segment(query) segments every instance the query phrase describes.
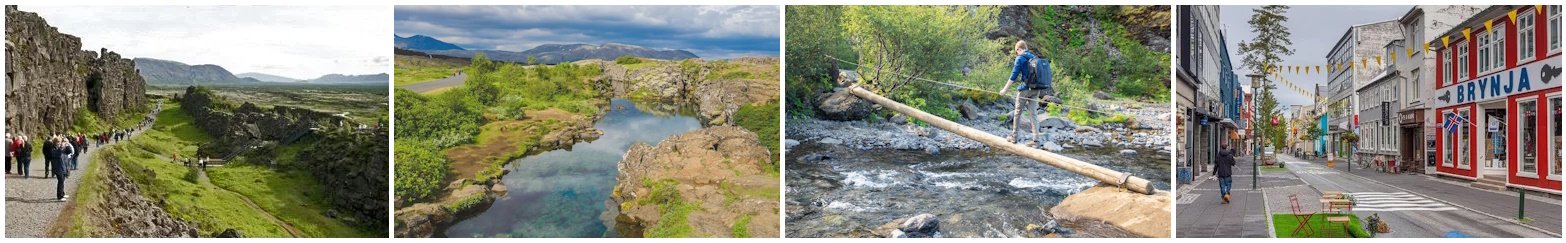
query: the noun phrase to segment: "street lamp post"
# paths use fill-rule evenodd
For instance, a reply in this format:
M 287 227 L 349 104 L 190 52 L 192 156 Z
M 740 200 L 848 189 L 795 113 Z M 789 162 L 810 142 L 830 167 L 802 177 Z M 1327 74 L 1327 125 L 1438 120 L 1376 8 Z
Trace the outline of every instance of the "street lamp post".
M 1263 143 L 1259 140 L 1260 130 L 1258 128 L 1261 119 L 1259 110 L 1259 106 L 1255 103 L 1257 99 L 1255 96 L 1260 94 L 1263 87 L 1259 86 L 1265 75 L 1249 74 L 1247 76 L 1253 80 L 1253 93 L 1251 106 L 1252 114 L 1251 112 L 1252 121 L 1250 130 L 1253 147 L 1253 166 L 1252 175 L 1253 181 L 1252 186 L 1252 190 L 1259 190 L 1259 162 L 1262 151 L 1260 146 L 1254 146 Z

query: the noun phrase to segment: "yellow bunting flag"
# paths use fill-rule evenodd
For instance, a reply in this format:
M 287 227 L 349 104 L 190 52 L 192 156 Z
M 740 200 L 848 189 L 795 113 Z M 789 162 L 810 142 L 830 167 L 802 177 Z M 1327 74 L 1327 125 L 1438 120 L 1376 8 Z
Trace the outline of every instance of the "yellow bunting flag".
M 1516 22 L 1517 14 L 1517 9 L 1513 9 L 1508 13 L 1508 17 L 1509 17 L 1511 22 L 1514 23 Z
M 1319 65 L 1315 66 L 1315 72 L 1318 74 L 1322 73 L 1321 72 L 1321 67 L 1322 66 Z
M 1464 40 L 1472 39 L 1471 38 L 1471 28 L 1466 28 L 1462 31 Z
M 1443 36 L 1442 39 L 1443 45 L 1441 46 L 1446 47 L 1450 46 L 1449 36 Z
M 1378 66 L 1382 64 L 1382 56 L 1375 56 L 1375 59 Z
M 1413 48 L 1411 47 L 1407 47 L 1406 46 L 1405 51 L 1408 57 L 1413 57 L 1414 55 Z
M 1544 13 L 1544 9 L 1543 5 L 1535 5 L 1534 8 L 1535 12 L 1538 13 Z M 1559 8 L 1557 6 L 1553 6 L 1551 7 L 1555 7 Z
M 1424 51 L 1428 52 L 1431 51 L 1431 46 L 1430 42 L 1426 42 L 1425 44 L 1424 42 Z
M 1369 67 L 1368 63 L 1368 59 L 1362 57 L 1361 62 L 1361 67 L 1363 68 L 1367 68 Z
M 1487 32 L 1491 30 L 1493 26 L 1494 20 L 1488 20 L 1484 22 L 1485 29 L 1483 30 Z M 1515 11 L 1512 13 L 1515 14 Z M 1515 21 L 1515 18 L 1512 19 Z M 1467 36 L 1465 33 L 1465 37 Z

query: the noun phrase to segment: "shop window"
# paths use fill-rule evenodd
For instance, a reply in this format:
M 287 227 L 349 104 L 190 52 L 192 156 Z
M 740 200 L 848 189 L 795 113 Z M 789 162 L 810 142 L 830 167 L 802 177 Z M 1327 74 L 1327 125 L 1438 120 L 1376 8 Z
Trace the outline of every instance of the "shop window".
M 1456 161 L 1455 150 L 1456 152 L 1456 133 L 1443 128 L 1442 135 L 1444 137 L 1443 142 L 1442 157 L 1445 158 L 1441 164 L 1445 167 L 1455 167 Z M 1457 122 L 1455 118 L 1447 117 L 1442 120 L 1448 123 Z M 1455 111 L 1449 111 L 1455 115 Z
M 1537 138 L 1539 126 L 1538 125 L 1538 101 L 1535 97 L 1517 101 L 1519 120 L 1519 133 L 1517 137 L 1518 147 L 1516 147 L 1519 151 L 1521 156 L 1518 159 L 1519 165 L 1518 172 L 1518 176 L 1526 177 L 1537 178 L 1538 147 Z
M 1529 61 L 1534 59 L 1536 50 L 1535 25 L 1534 11 L 1523 11 L 1517 16 L 1518 39 L 1518 64 L 1521 64 L 1525 61 Z
M 1457 159 L 1459 167 L 1465 169 L 1470 168 L 1470 157 L 1472 157 L 1470 152 L 1472 145 L 1471 141 L 1470 125 L 1472 121 L 1470 112 L 1466 109 L 1459 109 L 1458 113 L 1458 130 L 1457 134 L 1454 134 L 1457 143 L 1456 146 Z
M 1563 157 L 1562 152 L 1562 140 L 1561 126 L 1562 114 L 1561 110 L 1562 106 L 1562 98 L 1558 95 L 1553 97 L 1549 98 L 1549 109 L 1551 117 L 1548 124 L 1550 129 L 1549 146 L 1550 150 L 1549 175 L 1550 179 L 1557 180 L 1561 179 Z

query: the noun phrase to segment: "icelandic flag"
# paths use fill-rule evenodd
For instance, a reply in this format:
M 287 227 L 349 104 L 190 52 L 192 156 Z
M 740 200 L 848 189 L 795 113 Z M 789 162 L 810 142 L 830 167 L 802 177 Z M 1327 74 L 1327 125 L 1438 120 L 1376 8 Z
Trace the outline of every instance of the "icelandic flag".
M 1463 124 L 1467 123 L 1463 117 L 1459 116 L 1454 112 L 1450 112 L 1445 114 L 1444 122 L 1443 127 L 1449 133 L 1457 133 L 1458 128 Z

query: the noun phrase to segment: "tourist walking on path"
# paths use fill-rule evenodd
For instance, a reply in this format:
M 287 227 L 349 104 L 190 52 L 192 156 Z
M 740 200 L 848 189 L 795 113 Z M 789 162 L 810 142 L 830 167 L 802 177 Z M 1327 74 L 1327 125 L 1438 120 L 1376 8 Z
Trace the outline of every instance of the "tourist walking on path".
M 70 159 L 70 163 L 69 170 L 78 170 L 78 165 L 79 157 L 84 153 L 87 148 L 86 142 L 84 138 L 81 134 L 78 134 L 73 137 L 68 137 L 67 139 L 74 149 L 74 150 Z
M 1014 143 L 1019 141 L 1021 119 L 1027 118 L 1031 121 L 1033 139 L 1028 143 L 1030 147 L 1038 143 L 1039 122 L 1037 109 L 1040 105 L 1039 99 L 1053 99 L 1054 91 L 1052 87 L 1052 75 L 1048 59 L 1037 56 L 1029 51 L 1029 46 L 1026 41 L 1020 40 L 1014 44 L 1014 52 L 1017 56 L 1010 77 L 999 93 L 1004 94 L 1013 83 L 1018 83 L 1018 93 L 1014 99 L 1014 109 L 1011 114 L 1012 120 L 1012 134 L 1008 136 L 1008 141 Z M 1024 111 L 1031 114 L 1025 116 Z
M 65 193 L 65 186 L 66 180 L 69 176 L 70 170 L 60 164 L 56 164 L 52 171 L 57 180 L 57 195 L 56 200 L 63 201 L 68 197 Z M 57 136 L 54 140 L 56 148 L 56 154 L 53 154 L 57 161 L 64 161 L 63 158 L 73 158 L 76 154 L 76 150 L 66 138 Z
M 28 136 L 24 135 L 21 135 L 12 141 L 13 145 L 18 149 L 13 150 L 18 162 L 18 174 L 25 178 L 30 176 L 30 166 L 32 159 L 32 153 L 33 147 L 29 141 L 28 143 Z
M 4 142 L 5 144 L 5 164 L 6 174 L 10 174 L 12 171 L 12 162 L 14 158 L 13 152 L 16 148 L 12 146 L 12 142 L 13 138 L 10 133 L 6 133 Z
M 1235 164 L 1234 155 L 1234 151 L 1225 144 L 1218 154 L 1215 163 L 1215 173 L 1219 180 L 1220 192 L 1222 196 L 1222 204 L 1227 204 L 1230 202 L 1231 192 L 1233 182 L 1232 177 L 1232 168 Z
M 53 173 L 53 169 L 57 160 L 56 151 L 57 147 L 53 140 L 54 135 L 47 135 L 40 138 L 41 149 L 44 156 L 44 178 L 49 178 Z

